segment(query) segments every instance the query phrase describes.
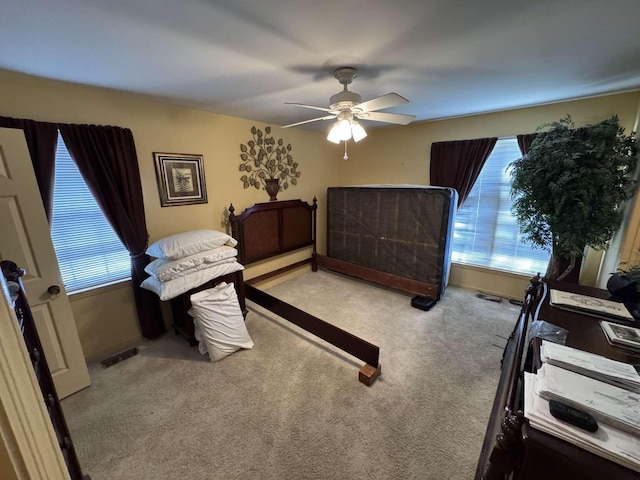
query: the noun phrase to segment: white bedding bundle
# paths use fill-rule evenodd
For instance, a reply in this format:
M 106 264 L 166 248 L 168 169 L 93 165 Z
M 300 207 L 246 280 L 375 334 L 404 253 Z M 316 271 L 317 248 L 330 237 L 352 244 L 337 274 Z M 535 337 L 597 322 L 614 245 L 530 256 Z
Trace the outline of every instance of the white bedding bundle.
M 208 353 L 211 362 L 216 362 L 235 352 L 240 349 L 252 349 L 254 344 L 247 330 L 241 310 L 238 303 L 237 294 L 233 285 L 223 282 L 213 288 L 191 295 L 190 299 L 192 306 L 188 313 L 194 318 L 195 336 L 199 343 L 198 348 L 200 353 L 204 355 Z
M 147 248 L 146 253 L 156 259 L 149 263 L 144 270 L 151 276 L 142 282 L 141 287 L 156 293 L 163 301 L 172 299 L 215 278 L 244 269 L 242 265 L 236 261 L 237 252 L 235 248 L 237 241 L 225 233 L 213 230 L 195 230 L 172 235 L 159 240 Z

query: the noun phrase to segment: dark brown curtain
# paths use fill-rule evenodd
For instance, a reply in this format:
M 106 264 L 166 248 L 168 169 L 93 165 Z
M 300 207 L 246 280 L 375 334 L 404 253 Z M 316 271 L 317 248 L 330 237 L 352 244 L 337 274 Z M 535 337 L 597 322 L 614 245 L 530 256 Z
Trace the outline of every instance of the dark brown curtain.
M 526 155 L 529 151 L 533 141 L 537 136 L 536 132 L 532 134 L 523 134 L 517 135 L 517 142 L 520 149 L 522 155 Z
M 55 158 L 58 132 L 56 124 L 36 121 L 25 119 L 19 119 L 0 116 L 0 127 L 23 129 L 35 174 L 36 178 L 48 221 L 51 223 L 51 219 L 53 203 L 53 191 L 55 171 Z
M 145 252 L 148 240 L 138 162 L 132 132 L 128 129 L 110 126 L 82 125 L 61 125 L 59 127 L 63 139 L 70 153 L 89 188 L 114 230 L 130 253 L 132 261 L 132 283 L 140 325 L 145 338 L 156 338 L 165 332 L 158 297 L 151 292 L 140 288 L 140 283 L 149 276 L 143 271 L 149 260 Z
M 480 139 L 442 142 L 433 142 L 431 149 L 430 172 L 431 185 L 435 185 L 455 188 L 459 194 L 458 207 L 463 204 L 470 192 L 484 164 L 497 142 L 497 138 L 482 138 Z

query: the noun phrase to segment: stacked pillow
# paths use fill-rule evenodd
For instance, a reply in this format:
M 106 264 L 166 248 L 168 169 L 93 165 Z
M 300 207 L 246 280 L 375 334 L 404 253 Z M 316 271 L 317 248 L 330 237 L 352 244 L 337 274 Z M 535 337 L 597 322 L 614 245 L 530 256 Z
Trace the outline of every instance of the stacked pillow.
M 167 236 L 155 242 L 147 248 L 146 253 L 156 259 L 149 263 L 144 270 L 151 276 L 143 281 L 141 286 L 156 293 L 162 301 L 172 299 L 189 290 L 197 287 L 212 279 L 243 269 L 243 267 L 236 259 L 238 251 L 234 248 L 238 242 L 225 233 L 214 230 L 195 230 Z

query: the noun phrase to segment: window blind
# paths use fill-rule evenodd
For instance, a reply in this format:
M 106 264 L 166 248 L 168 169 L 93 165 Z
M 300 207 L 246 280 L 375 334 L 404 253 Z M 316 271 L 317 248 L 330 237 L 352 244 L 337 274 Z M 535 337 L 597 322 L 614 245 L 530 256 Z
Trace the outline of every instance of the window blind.
M 51 234 L 63 281 L 67 292 L 72 293 L 130 278 L 131 272 L 131 264 L 129 253 L 120 241 L 94 199 L 69 153 L 61 137 L 59 135 L 56 154 L 54 193 Z
M 459 263 L 473 265 L 517 273 L 532 274 L 545 271 L 550 255 L 546 250 L 535 248 L 530 244 L 524 242 L 519 232 L 516 220 L 511 211 L 512 202 L 510 192 L 510 181 L 509 164 L 522 156 L 515 138 L 499 139 L 484 166 L 466 201 L 458 210 L 455 223 L 452 260 Z

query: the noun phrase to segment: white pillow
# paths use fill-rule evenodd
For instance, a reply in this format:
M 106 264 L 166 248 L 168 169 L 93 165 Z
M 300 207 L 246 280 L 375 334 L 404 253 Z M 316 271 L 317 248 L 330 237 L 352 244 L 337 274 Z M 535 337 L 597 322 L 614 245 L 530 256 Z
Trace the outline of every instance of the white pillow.
M 177 259 L 158 258 L 149 263 L 145 268 L 145 272 L 156 277 L 162 281 L 167 281 L 210 266 L 224 260 L 233 261 L 233 258 L 237 256 L 238 251 L 231 246 L 223 245 L 223 246 Z
M 176 259 L 222 246 L 227 245 L 234 247 L 237 245 L 237 241 L 225 233 L 214 230 L 195 230 L 167 236 L 155 242 L 147 248 L 146 253 L 151 256 L 158 258 L 165 258 Z
M 169 281 L 163 282 L 153 276 L 149 277 L 142 282 L 140 286 L 157 294 L 162 302 L 172 299 L 215 278 L 245 269 L 240 263 L 233 261 L 234 262 L 217 265 L 214 265 L 209 268 L 191 273 L 187 275 Z
M 192 306 L 188 312 L 194 319 L 195 324 L 200 332 L 201 340 L 205 345 L 211 361 L 216 362 L 235 352 L 241 348 L 251 349 L 254 344 L 247 330 L 239 304 L 234 285 L 223 282 L 215 287 L 190 296 Z
M 175 273 L 168 273 L 164 276 L 155 277 L 163 283 L 165 283 L 185 277 L 197 272 L 211 269 L 217 267 L 221 267 L 222 269 L 225 265 L 234 264 L 239 264 L 234 257 L 221 260 L 211 263 L 203 263 L 195 267 Z

